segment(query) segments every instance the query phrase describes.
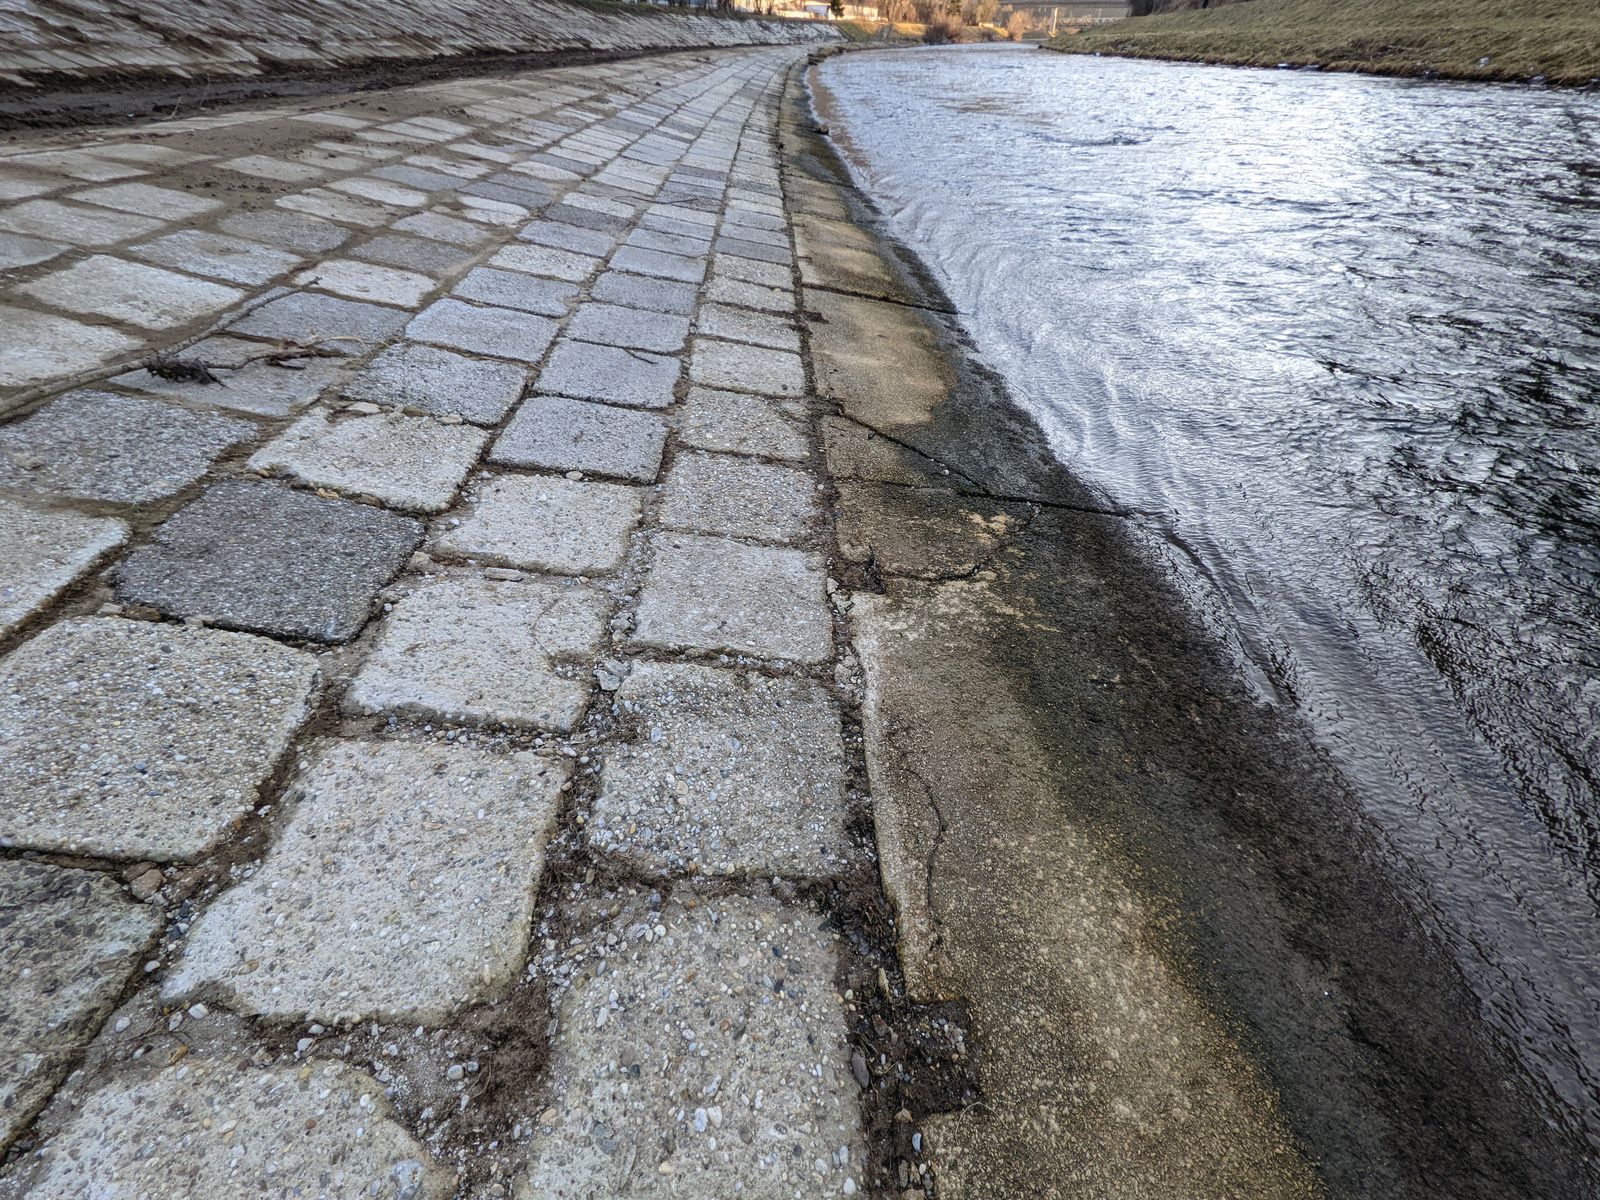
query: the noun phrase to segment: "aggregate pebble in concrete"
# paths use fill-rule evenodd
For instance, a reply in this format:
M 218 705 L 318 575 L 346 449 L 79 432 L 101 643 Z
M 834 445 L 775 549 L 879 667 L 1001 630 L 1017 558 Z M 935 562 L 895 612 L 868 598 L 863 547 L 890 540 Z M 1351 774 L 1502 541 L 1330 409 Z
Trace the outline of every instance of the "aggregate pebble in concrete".
M 586 972 L 561 996 L 551 1067 L 556 1122 L 536 1133 L 533 1165 L 514 1193 L 518 1200 L 597 1196 L 694 1196 L 781 1200 L 860 1193 L 865 1162 L 858 1122 L 858 1095 L 843 1034 L 844 1018 L 834 990 L 835 950 L 817 913 L 768 900 L 731 897 L 701 902 L 669 902 L 658 912 L 630 904 L 594 940 L 614 934 L 623 942 L 593 974 Z
M 820 557 L 794 549 L 746 545 L 721 538 L 662 533 L 652 536 L 653 561 L 641 595 L 633 637 L 638 644 L 661 647 L 723 650 L 806 663 L 823 661 L 831 652 L 831 621 L 824 588 L 824 569 Z
M 435 302 L 411 321 L 406 330 L 408 337 L 468 352 L 510 359 L 531 364 L 539 360 L 555 336 L 557 327 L 553 321 L 537 315 L 508 308 L 473 305 L 447 298 Z
M 538 388 L 544 392 L 637 407 L 660 408 L 672 404 L 679 371 L 679 360 L 642 351 L 565 339 L 558 343 L 539 378 Z
M 132 904 L 110 877 L 99 873 L 13 860 L 0 862 L 0 1059 L 9 1064 L 0 1077 L 0 1151 L 31 1121 L 114 1004 L 126 980 L 140 966 L 138 957 L 161 928 L 161 918 L 149 907 Z
M 116 1078 L 88 1096 L 61 1131 L 46 1142 L 26 1195 L 35 1200 L 82 1200 L 86 1197 L 161 1198 L 165 1200 L 218 1200 L 223 1197 L 381 1198 L 388 1200 L 449 1200 L 454 1191 L 454 1174 L 441 1168 L 395 1119 L 381 1083 L 339 1063 L 258 1070 L 242 1066 L 235 1055 L 205 1062 L 192 1057 L 149 1076 Z
M 435 720 L 568 730 L 581 718 L 590 692 L 591 657 L 598 650 L 608 602 L 600 592 L 578 584 L 554 580 L 498 581 L 476 578 L 443 578 L 424 583 L 397 602 L 384 621 L 373 649 L 346 695 L 345 707 L 354 712 L 401 713 Z
M 524 402 L 491 449 L 490 461 L 507 465 L 562 470 L 576 470 L 645 483 L 654 481 L 659 470 L 667 433 L 665 422 L 653 415 L 557 396 L 534 396 Z
M 641 517 L 641 489 L 614 484 L 572 481 L 557 477 L 505 476 L 482 485 L 460 524 L 447 530 L 435 544 L 436 553 L 513 567 L 572 574 L 611 570 L 620 566 L 628 551 L 629 535 Z
M 0 462 L 7 464 L 7 485 L 27 492 L 129 504 L 144 503 L 171 495 L 202 476 L 224 449 L 258 435 L 257 426 L 240 419 L 195 413 L 154 400 L 108 392 L 84 390 L 65 394 L 22 420 L 0 428 Z
M 678 454 L 664 481 L 660 520 L 665 527 L 777 542 L 791 542 L 803 536 L 817 512 L 814 484 L 810 476 L 801 470 L 729 456 L 690 452 Z
M 180 326 L 217 313 L 242 300 L 246 294 L 237 288 L 106 255 L 96 255 L 18 287 L 17 291 L 51 306 L 73 313 L 98 315 L 146 329 L 162 330 Z
M 142 368 L 115 377 L 113 382 L 128 388 L 270 417 L 288 416 L 315 400 L 338 378 L 342 370 L 337 360 L 324 357 L 289 358 L 281 366 L 258 360 L 234 369 L 229 369 L 268 349 L 259 343 L 221 336 L 203 340 L 173 356 L 182 361 L 198 361 L 211 364 L 217 383 L 165 379 Z
M 118 520 L 32 507 L 12 500 L 0 499 L 0 637 L 5 637 L 92 568 L 109 551 L 123 544 L 129 535 L 127 526 Z
M 470 271 L 454 288 L 452 295 L 486 304 L 516 309 L 549 317 L 563 317 L 578 292 L 577 286 L 571 283 L 485 266 Z
M 270 774 L 296 729 L 308 717 L 319 674 L 313 656 L 248 635 L 108 618 L 75 618 L 50 627 L 0 662 L 0 795 L 0 844 L 126 859 L 187 860 L 206 853 L 257 802 L 257 788 Z
M 61 376 L 72 375 L 98 367 L 139 350 L 142 342 L 114 330 L 95 325 L 88 325 L 62 317 L 9 306 L 0 306 L 0 329 L 6 330 L 7 350 L 0 358 L 0 388 L 30 387 Z
M 695 382 L 713 387 L 780 397 L 794 397 L 803 394 L 806 386 L 800 356 L 791 352 L 702 337 L 695 337 L 690 364 L 690 376 Z
M 391 339 L 406 323 L 412 314 L 402 309 L 307 292 L 297 292 L 265 303 L 231 326 L 231 332 L 245 336 L 305 343 L 326 338 L 326 348 L 342 355 L 364 355 L 374 344 Z
M 687 339 L 689 325 L 688 318 L 591 301 L 577 309 L 567 327 L 567 335 L 577 340 L 665 353 L 681 350 Z
M 279 472 L 308 485 L 373 497 L 390 506 L 414 512 L 435 513 L 447 508 L 490 435 L 469 425 L 446 425 L 430 418 L 399 415 L 337 416 L 323 409 L 307 413 L 248 460 L 250 468 L 265 473 Z
M 584 832 L 589 845 L 651 875 L 679 874 L 692 862 L 701 874 L 824 877 L 839 870 L 845 845 L 844 776 L 839 713 L 821 687 L 808 680 L 744 676 L 710 667 L 639 662 L 615 695 L 623 710 L 618 737 L 606 752 L 601 789 Z
M 405 342 L 383 351 L 342 389 L 348 399 L 395 406 L 415 406 L 438 415 L 456 414 L 477 424 L 497 424 L 520 396 L 526 379 L 526 368 L 512 363 L 478 359 L 420 343 Z
M 678 438 L 682 444 L 699 449 L 737 453 L 787 460 L 801 460 L 809 457 L 810 449 L 803 423 L 806 411 L 798 402 L 777 400 L 694 386 L 689 391 L 678 425 Z
M 215 899 L 193 926 L 162 993 L 169 1002 L 203 993 L 241 1012 L 281 1019 L 439 1021 L 463 1004 L 499 997 L 521 970 L 547 839 L 553 826 L 566 766 L 527 752 L 506 756 L 458 745 L 324 740 L 312 746 L 285 794 L 291 813 L 287 827 L 254 876 Z
M 420 541 L 422 526 L 416 520 L 350 501 L 325 499 L 266 482 L 226 481 L 214 484 L 155 531 L 151 541 L 128 556 L 116 571 L 116 593 L 123 602 L 149 604 L 170 615 L 203 615 L 224 626 L 323 642 L 347 641 L 367 622 L 374 594 L 396 574 Z

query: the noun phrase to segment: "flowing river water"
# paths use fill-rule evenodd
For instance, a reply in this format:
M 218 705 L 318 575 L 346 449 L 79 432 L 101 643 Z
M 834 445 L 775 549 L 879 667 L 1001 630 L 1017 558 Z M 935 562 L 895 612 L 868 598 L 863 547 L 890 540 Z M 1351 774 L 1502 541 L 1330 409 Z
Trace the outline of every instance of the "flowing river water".
M 1600 278 L 1600 96 L 1559 91 L 1071 57 L 1016 46 L 854 53 L 824 61 L 816 75 L 837 142 L 897 233 L 939 276 L 981 354 L 1039 420 L 1061 460 L 1113 503 L 1151 515 L 1138 527 L 1262 698 L 1303 720 L 1350 783 L 1429 934 L 1446 947 L 1551 1123 L 1600 1156 Z

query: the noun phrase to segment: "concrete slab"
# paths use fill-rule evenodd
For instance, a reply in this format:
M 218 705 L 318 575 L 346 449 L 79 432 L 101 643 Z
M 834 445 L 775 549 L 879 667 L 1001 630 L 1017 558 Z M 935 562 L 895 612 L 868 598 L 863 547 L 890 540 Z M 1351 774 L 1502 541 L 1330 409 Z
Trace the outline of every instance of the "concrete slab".
M 590 292 L 594 299 L 604 302 L 663 313 L 687 315 L 693 312 L 697 298 L 697 289 L 691 284 L 609 270 L 597 279 Z
M 858 561 L 871 560 L 880 571 L 911 577 L 933 579 L 963 577 L 992 564 L 1009 542 L 1026 529 L 1037 511 L 1024 504 L 1008 504 L 942 490 L 871 485 L 841 479 L 838 484 L 839 508 L 836 536 L 844 557 Z
M 229 327 L 231 333 L 276 341 L 285 340 L 304 344 L 320 341 L 330 350 L 343 355 L 360 355 L 369 351 L 373 344 L 387 341 L 400 331 L 412 317 L 406 310 L 308 292 L 296 292 L 265 303 Z
M 321 262 L 298 275 L 294 282 L 303 287 L 313 287 L 350 298 L 408 308 L 417 306 L 436 286 L 435 281 L 424 275 L 351 259 L 334 259 Z
M 411 417 L 393 413 L 369 416 L 337 415 L 321 409 L 307 413 L 250 458 L 248 467 L 264 473 L 278 473 L 308 485 L 376 498 L 388 506 L 414 512 L 437 513 L 450 505 L 461 482 L 477 458 L 490 435 L 469 425 L 446 425 L 428 417 Z
M 653 415 L 557 396 L 533 396 L 524 402 L 490 450 L 490 461 L 505 465 L 566 471 L 574 470 L 643 483 L 653 483 L 660 468 L 667 432 L 666 423 Z
M 287 788 L 288 825 L 255 874 L 213 901 L 192 927 L 161 992 L 169 1003 L 207 995 L 240 1012 L 282 1020 L 440 1022 L 462 1005 L 498 998 L 521 972 L 547 838 L 554 826 L 566 765 L 527 753 L 503 756 L 463 746 L 329 740 L 313 744 Z
M 0 1055 L 9 1066 L 0 1079 L 0 1149 L 7 1148 L 43 1106 L 113 1006 L 127 980 L 140 966 L 139 956 L 162 928 L 162 918 L 150 907 L 133 904 L 108 875 L 24 861 L 0 860 Z
M 682 350 L 688 337 L 689 318 L 591 301 L 580 306 L 573 314 L 565 331 L 567 336 L 580 341 L 666 353 Z
M 481 354 L 532 364 L 539 361 L 555 336 L 558 327 L 552 320 L 534 314 L 507 308 L 474 305 L 447 298 L 435 302 L 413 319 L 406 328 L 407 337 L 472 353 Z
M 682 445 L 705 450 L 730 452 L 793 461 L 807 459 L 811 452 L 804 425 L 805 409 L 799 402 L 777 400 L 701 387 L 691 387 L 678 421 L 677 435 Z
M 663 483 L 659 520 L 664 527 L 774 542 L 793 542 L 803 537 L 818 514 L 813 478 L 804 471 L 732 456 L 687 452 L 677 455 Z
M 366 622 L 376 593 L 399 571 L 420 540 L 423 527 L 416 520 L 350 501 L 323 499 L 276 484 L 250 481 L 226 481 L 214 484 L 155 531 L 150 541 L 125 558 L 116 570 L 116 593 L 124 602 L 147 604 L 173 616 L 204 615 L 222 626 L 321 642 L 342 642 L 354 636 Z
M 440 721 L 570 730 L 582 716 L 591 687 L 592 656 L 598 651 L 609 601 L 602 593 L 573 582 L 548 580 L 496 581 L 474 578 L 443 578 L 424 583 L 397 602 L 380 629 L 376 643 L 345 699 L 347 711 L 399 713 Z
M 606 751 L 601 788 L 583 832 L 590 847 L 648 875 L 677 876 L 691 866 L 700 874 L 769 877 L 820 878 L 838 873 L 848 844 L 839 712 L 821 687 L 806 679 L 772 679 L 699 666 L 638 662 L 615 695 L 622 709 L 617 737 Z
M 420 343 L 403 342 L 382 352 L 341 390 L 348 399 L 395 406 L 415 406 L 437 415 L 457 414 L 470 421 L 484 425 L 497 424 L 520 396 L 526 380 L 526 368 L 519 364 L 479 359 Z
M 195 413 L 153 400 L 106 391 L 70 391 L 22 420 L 0 428 L 0 461 L 8 463 L 8 485 L 26 492 L 128 504 L 144 503 L 174 494 L 199 478 L 228 447 L 259 436 L 256 425 L 239 419 Z
M 578 287 L 573 283 L 484 266 L 470 271 L 453 289 L 454 296 L 490 305 L 515 309 L 555 318 L 563 317 L 578 293 Z
M 30 506 L 12 500 L 0 499 L 0 639 L 6 636 L 45 607 L 58 595 L 87 573 L 109 552 L 126 541 L 130 530 L 122 521 Z
M 0 357 L 0 388 L 26 388 L 96 368 L 142 350 L 142 341 L 110 329 L 36 311 L 0 305 L 0 328 L 7 330 L 8 352 Z
M 689 372 L 694 382 L 716 388 L 749 392 L 778 397 L 797 397 L 805 393 L 805 376 L 800 356 L 790 352 L 697 336 L 693 341 Z
M 127 859 L 191 860 L 211 850 L 257 801 L 257 793 L 310 711 L 319 676 L 315 659 L 305 653 L 242 634 L 107 618 L 75 618 L 50 627 L 0 662 L 0 793 L 8 797 L 0 816 L 0 845 Z
M 865 1158 L 858 1122 L 859 1099 L 844 1038 L 844 1017 L 834 990 L 836 952 L 816 913 L 763 900 L 729 897 L 694 904 L 669 902 L 658 913 L 635 901 L 593 934 L 597 943 L 614 933 L 622 944 L 606 956 L 604 970 L 585 971 L 561 997 L 551 1064 L 556 1122 L 536 1130 L 531 1170 L 515 1191 L 516 1200 L 539 1200 L 552 1196 L 709 1196 L 772 1200 L 857 1194 L 864 1190 Z
M 576 482 L 556 477 L 504 476 L 480 486 L 460 524 L 447 529 L 434 543 L 434 554 L 473 559 L 504 566 L 570 574 L 615 570 L 627 555 L 630 534 L 640 518 L 642 489 L 598 482 Z
M 77 314 L 92 314 L 146 329 L 161 330 L 178 327 L 218 313 L 241 301 L 246 294 L 239 289 L 108 255 L 96 255 L 17 287 L 18 292 L 56 308 Z
M 128 252 L 148 262 L 238 284 L 259 286 L 285 274 L 300 263 L 302 255 L 282 251 L 257 242 L 201 230 L 185 229 L 130 247 Z
M 176 357 L 186 361 L 200 361 L 211 364 L 217 383 L 165 379 L 142 368 L 114 377 L 113 382 L 134 390 L 271 417 L 289 416 L 318 398 L 340 377 L 341 369 L 336 358 L 314 357 L 291 359 L 280 365 L 257 361 L 236 370 L 227 368 L 243 363 L 267 349 L 259 343 L 223 336 L 208 338 L 180 352 Z
M 807 663 L 823 661 L 831 652 L 831 617 L 824 590 L 824 567 L 820 557 L 793 549 L 747 545 L 720 538 L 664 533 L 651 536 L 653 559 L 640 599 L 633 638 L 638 644 L 663 648 L 718 650 Z
M 220 1197 L 382 1197 L 386 1200 L 450 1200 L 456 1182 L 396 1120 L 382 1085 L 368 1075 L 335 1062 L 295 1069 L 242 1067 L 235 1055 L 206 1061 L 190 1057 L 181 1064 L 144 1075 L 116 1078 L 90 1095 L 43 1148 L 26 1193 L 38 1200 L 80 1200 L 88 1196 L 162 1197 L 166 1200 L 216 1200 Z
M 672 404 L 680 367 L 677 359 L 638 350 L 607 346 L 564 338 L 556 346 L 538 381 L 539 391 L 635 407 L 662 408 Z

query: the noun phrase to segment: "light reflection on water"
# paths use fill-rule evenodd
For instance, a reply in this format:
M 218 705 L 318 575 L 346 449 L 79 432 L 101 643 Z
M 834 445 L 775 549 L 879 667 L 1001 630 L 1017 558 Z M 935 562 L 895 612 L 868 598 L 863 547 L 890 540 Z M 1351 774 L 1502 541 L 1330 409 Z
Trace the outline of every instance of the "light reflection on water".
M 1150 539 L 1265 692 L 1305 716 L 1356 786 L 1494 1021 L 1552 1095 L 1551 1116 L 1600 1144 L 1600 796 L 1600 293 L 1600 97 L 1572 93 L 1067 57 L 1017 47 L 854 54 L 827 60 L 818 75 L 837 102 L 836 131 L 897 230 L 940 275 L 982 352 L 1040 419 L 1061 459 L 1120 505 L 1170 512 Z

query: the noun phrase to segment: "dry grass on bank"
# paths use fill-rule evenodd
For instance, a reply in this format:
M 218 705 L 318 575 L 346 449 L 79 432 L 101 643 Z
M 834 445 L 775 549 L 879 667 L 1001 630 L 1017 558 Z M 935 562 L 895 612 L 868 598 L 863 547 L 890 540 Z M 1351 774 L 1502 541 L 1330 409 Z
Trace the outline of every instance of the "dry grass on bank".
M 1434 73 L 1455 78 L 1522 79 L 1543 76 L 1555 83 L 1581 84 L 1600 77 L 1600 0 L 1246 0 L 1222 7 L 1135 18 L 1054 39 L 1050 48 L 1075 52 L 1263 66 L 1317 64 L 1330 69 L 1411 75 Z

